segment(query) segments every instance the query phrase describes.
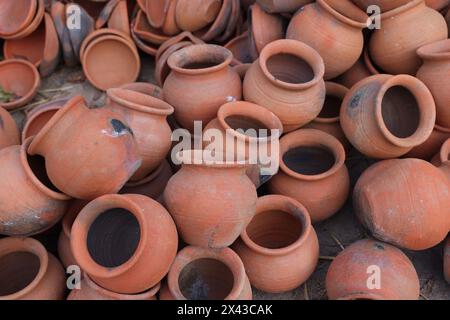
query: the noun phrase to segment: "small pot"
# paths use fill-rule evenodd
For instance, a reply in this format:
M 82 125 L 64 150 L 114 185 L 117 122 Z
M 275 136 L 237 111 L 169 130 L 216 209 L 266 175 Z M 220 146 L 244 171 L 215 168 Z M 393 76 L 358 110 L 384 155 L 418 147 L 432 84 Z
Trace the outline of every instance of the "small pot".
M 20 144 L 20 136 L 18 128 L 16 123 L 12 116 L 4 108 L 0 107 L 0 149 L 2 149 L 11 146 Z
M 284 196 L 270 195 L 258 199 L 256 215 L 241 235 L 240 239 L 232 246 L 242 260 L 252 286 L 265 292 L 278 293 L 294 290 L 306 281 L 315 270 L 319 257 L 319 242 L 315 231 L 311 224 L 311 220 L 308 212 L 304 206 L 292 199 Z
M 2 14 L 1 18 L 2 22 L 0 29 L 0 36 L 1 38 L 13 36 L 21 31 L 27 27 L 32 21 L 36 14 L 38 4 L 38 0 L 24 0 L 14 1 L 2 0 L 0 3 L 0 11 Z
M 438 154 L 435 155 L 431 162 L 437 167 L 439 167 L 445 163 L 445 162 L 450 161 L 450 138 L 443 143 L 441 148 Z
M 192 32 L 200 30 L 214 22 L 219 13 L 222 6 L 222 0 L 177 0 L 176 9 L 176 22 L 179 28 L 184 31 L 188 31 Z
M 127 2 L 125 1 L 119 1 L 119 2 L 114 9 L 111 14 L 108 21 L 108 28 L 118 30 L 130 36 L 130 25 L 128 9 Z
M 12 35 L 5 35 L 1 36 L 2 38 L 7 40 L 14 39 L 20 39 L 28 36 L 36 30 L 41 23 L 44 17 L 45 9 L 45 7 L 44 0 L 37 0 L 37 8 L 32 20 L 26 27 L 22 29 L 18 32 Z M 30 2 L 35 2 L 36 0 L 31 0 L 33 1 L 27 1 Z
M 328 270 L 326 278 L 326 286 L 327 294 L 330 300 L 418 300 L 420 292 L 420 285 L 417 273 L 412 263 L 409 259 L 402 251 L 391 245 L 369 239 L 364 239 L 356 242 L 348 247 L 337 256 L 331 264 Z M 372 275 L 381 275 L 381 284 L 379 288 L 369 288 L 368 284 L 378 284 L 371 281 Z
M 60 300 L 64 299 L 65 289 L 65 273 L 59 261 L 50 253 L 45 248 L 41 243 L 34 239 L 30 238 L 16 238 L 10 237 L 8 238 L 0 239 L 0 259 L 1 263 L 0 278 L 0 300 Z
M 264 10 L 265 11 L 271 13 L 290 13 L 295 12 L 299 9 L 305 5 L 310 3 L 314 1 L 312 0 L 257 0 L 257 2 Z
M 450 127 L 449 129 L 435 125 L 435 126 L 429 138 L 422 144 L 414 148 L 403 157 L 410 158 L 417 158 L 429 161 L 437 153 L 438 153 L 441 146 L 446 140 L 450 138 Z
M 73 225 L 71 233 L 71 245 L 74 256 L 79 265 L 94 282 L 105 289 L 118 293 L 129 294 L 136 294 L 144 292 L 155 286 L 165 277 L 176 255 L 178 244 L 178 240 L 176 227 L 168 212 L 157 202 L 144 196 L 138 195 L 107 195 L 97 199 L 90 203 L 80 212 Z

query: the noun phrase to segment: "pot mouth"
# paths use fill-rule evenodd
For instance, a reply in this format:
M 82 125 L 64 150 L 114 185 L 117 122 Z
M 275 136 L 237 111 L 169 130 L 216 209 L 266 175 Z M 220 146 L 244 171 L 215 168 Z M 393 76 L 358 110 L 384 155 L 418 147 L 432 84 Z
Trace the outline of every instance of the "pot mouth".
M 339 122 L 340 118 L 340 111 L 342 103 L 349 89 L 344 86 L 337 83 L 331 82 L 326 82 L 326 96 L 325 100 L 324 105 L 321 112 L 318 116 L 314 121 L 320 123 L 334 123 Z
M 221 70 L 229 66 L 233 58 L 231 51 L 221 46 L 209 44 L 193 44 L 193 45 L 183 48 L 177 51 L 170 56 L 167 62 L 170 68 L 174 71 L 179 73 L 191 75 L 206 74 Z
M 259 64 L 264 74 L 271 82 L 277 86 L 292 90 L 297 90 L 306 89 L 311 87 L 323 80 L 325 69 L 323 60 L 316 50 L 309 46 L 297 40 L 282 39 L 269 43 L 262 51 L 259 58 Z M 290 61 L 289 65 L 286 61 Z
M 430 60 L 435 61 L 446 60 L 450 59 L 450 39 L 446 39 L 440 41 L 434 42 L 430 44 L 425 45 L 421 47 L 417 50 L 417 54 L 424 60 Z
M 188 246 L 179 252 L 175 259 L 168 276 L 168 285 L 171 293 L 177 300 L 237 300 L 244 289 L 246 279 L 246 275 L 243 263 L 237 254 L 229 248 L 221 249 L 208 249 L 192 246 Z
M 280 155 L 281 153 L 280 166 L 281 170 L 288 175 L 296 179 L 307 181 L 315 181 L 323 179 L 333 175 L 341 169 L 345 164 L 345 150 L 341 143 L 333 136 L 322 131 L 314 129 L 300 129 L 284 136 L 280 141 Z
M 68 102 L 69 101 L 65 99 L 63 100 L 59 100 L 54 103 L 45 106 L 41 109 L 35 112 L 30 114 L 22 131 L 22 141 L 25 141 L 26 138 L 28 138 L 34 134 L 29 134 L 29 131 L 32 127 L 35 121 L 41 117 L 45 117 L 44 118 L 48 115 L 50 116 L 49 119 L 60 109 L 64 104 Z
M 436 116 L 435 103 L 430 91 L 422 82 L 414 77 L 407 75 L 397 75 L 390 78 L 382 85 L 375 100 L 376 105 L 375 114 L 377 124 L 386 139 L 394 145 L 405 148 L 410 148 L 424 143 L 428 138 L 432 132 L 435 124 Z M 405 121 L 408 116 L 411 121 Z
M 371 20 L 368 15 L 352 2 L 351 1 L 321 0 L 317 0 L 317 2 L 320 6 L 337 19 L 342 22 L 348 25 L 358 28 L 363 29 L 370 25 Z
M 440 150 L 440 154 L 439 154 L 441 162 L 442 163 L 449 162 L 450 160 L 450 138 L 445 141 Z
M 272 256 L 277 255 L 285 255 L 302 246 L 308 237 L 312 228 L 310 216 L 306 208 L 294 199 L 288 197 L 275 195 L 270 195 L 258 198 L 256 214 L 252 220 L 244 230 L 241 235 L 242 241 L 252 250 L 262 254 Z
M 424 0 L 412 0 L 394 9 L 388 11 L 381 14 L 381 20 L 389 19 L 393 17 L 406 11 L 421 5 L 425 6 L 425 4 Z
M 227 153 L 221 152 L 223 151 L 194 149 L 192 150 L 182 150 L 176 154 L 176 160 L 183 165 L 196 166 L 200 167 L 213 168 L 247 168 L 249 165 L 249 160 L 240 154 L 234 155 L 234 159 L 230 159 Z
M 136 204 L 123 195 L 105 195 L 93 201 L 86 205 L 75 220 L 71 232 L 71 247 L 75 258 L 85 272 L 89 274 L 94 278 L 108 279 L 116 277 L 130 270 L 142 256 L 148 236 L 148 232 L 145 227 L 145 221 L 144 214 Z M 108 240 L 105 245 L 104 239 Z
M 30 292 L 38 286 L 44 277 L 48 268 L 48 262 L 49 258 L 46 250 L 42 244 L 33 238 L 21 238 L 9 237 L 0 240 L 0 262 L 2 266 L 0 273 L 0 300 L 15 300 L 19 299 Z M 22 275 L 19 271 L 26 272 Z M 19 269 L 24 267 L 24 271 Z

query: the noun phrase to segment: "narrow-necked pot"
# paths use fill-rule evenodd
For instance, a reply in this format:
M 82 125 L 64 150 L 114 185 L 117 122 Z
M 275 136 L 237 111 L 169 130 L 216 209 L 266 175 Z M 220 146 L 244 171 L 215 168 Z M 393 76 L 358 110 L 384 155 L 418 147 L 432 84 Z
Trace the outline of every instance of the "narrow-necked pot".
M 176 7 L 176 22 L 178 26 L 181 30 L 186 31 L 194 32 L 200 30 L 205 27 L 214 22 L 222 6 L 222 0 L 178 0 Z
M 8 111 L 1 107 L 0 108 L 0 149 L 2 149 L 11 146 L 20 144 L 20 137 L 19 130 L 15 121 Z
M 257 2 L 264 10 L 265 11 L 271 13 L 284 13 L 295 12 L 299 9 L 305 5 L 310 3 L 314 1 L 312 0 L 257 0 Z

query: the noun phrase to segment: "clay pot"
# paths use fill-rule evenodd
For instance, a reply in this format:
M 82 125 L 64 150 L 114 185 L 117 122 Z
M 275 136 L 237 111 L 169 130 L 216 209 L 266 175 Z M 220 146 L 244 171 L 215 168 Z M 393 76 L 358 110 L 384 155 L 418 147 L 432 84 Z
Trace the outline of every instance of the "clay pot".
M 195 45 L 184 48 L 172 54 L 168 60 L 168 63 L 172 71 L 164 83 L 163 89 L 165 94 L 166 101 L 175 108 L 175 118 L 180 125 L 192 132 L 194 127 L 194 121 L 202 121 L 204 125 L 216 117 L 219 107 L 225 103 L 237 100 L 241 100 L 242 94 L 242 84 L 238 74 L 229 66 L 232 60 L 232 54 L 229 50 L 217 45 L 201 44 L 203 45 Z
M 231 3 L 231 15 L 229 20 L 223 33 L 218 37 L 213 40 L 217 41 L 219 43 L 224 43 L 229 40 L 233 36 L 240 33 L 238 27 L 241 19 L 243 19 L 241 11 L 240 0 L 232 0 Z
M 176 35 L 180 33 L 181 31 L 179 27 L 176 22 L 176 9 L 178 0 L 169 0 L 169 3 L 166 16 L 164 23 L 161 28 L 164 34 L 169 35 Z
M 362 10 L 367 11 L 368 7 L 372 5 L 375 5 L 381 8 L 381 12 L 386 12 L 397 8 L 411 1 L 412 0 L 352 0 L 355 4 L 359 6 Z
M 163 89 L 158 86 L 150 83 L 144 82 L 135 82 L 127 84 L 126 84 L 120 87 L 120 88 L 124 89 L 138 92 L 147 95 L 149 95 L 162 100 L 163 98 Z
M 119 1 L 119 2 L 114 9 L 111 14 L 108 21 L 108 28 L 115 29 L 123 32 L 128 35 L 130 35 L 130 25 L 128 9 L 127 5 L 127 1 Z
M 414 0 L 393 10 L 386 12 L 381 15 L 381 29 L 376 29 L 371 37 L 369 47 L 371 59 L 382 69 L 391 74 L 408 74 L 415 75 L 421 64 L 420 58 L 416 54 L 416 50 L 422 46 L 440 40 L 446 39 L 448 35 L 446 24 L 444 18 L 436 11 L 426 6 L 424 0 Z
M 78 18 L 79 28 L 66 28 L 68 32 L 69 40 L 71 46 L 78 63 L 80 60 L 80 49 L 84 39 L 88 37 L 95 29 L 95 21 L 90 15 L 82 6 L 76 5 L 72 3 L 69 11 L 67 5 L 66 8 L 65 21 L 73 19 L 73 12 L 77 12 Z
M 244 84 L 244 99 L 262 106 L 268 109 L 278 116 L 283 124 L 285 132 L 290 132 L 310 122 L 318 116 L 325 100 L 325 84 L 323 80 L 324 70 L 323 60 L 316 51 L 307 45 L 295 40 L 278 40 L 267 45 L 261 53 L 259 59 L 255 61 L 245 75 Z
M 13 36 L 21 31 L 27 27 L 32 21 L 35 16 L 37 10 L 38 0 L 22 0 L 14 1 L 2 0 L 0 3 L 0 21 L 2 21 L 0 28 L 0 37 L 4 38 L 6 36 Z
M 126 122 L 130 127 L 134 135 L 142 162 L 141 166 L 132 177 L 133 181 L 141 180 L 158 168 L 169 152 L 172 145 L 171 137 L 172 131 L 167 121 L 167 116 L 171 115 L 174 111 L 173 107 L 162 100 L 151 96 L 134 91 L 118 88 L 107 90 L 108 99 L 107 108 L 117 113 L 122 115 Z
M 420 285 L 417 273 L 413 265 L 407 256 L 400 250 L 388 244 L 368 239 L 360 240 L 348 247 L 337 256 L 331 264 L 328 270 L 326 278 L 326 288 L 328 297 L 332 300 L 418 300 L 420 292 Z M 370 278 L 376 271 L 381 277 L 381 287 L 374 289 L 369 288 L 368 283 L 372 284 Z
M 2 205 L 0 209 L 0 234 L 12 236 L 29 236 L 41 233 L 47 230 L 56 224 L 62 217 L 66 209 L 69 197 L 59 192 L 51 183 L 46 175 L 44 159 L 38 156 L 29 156 L 26 151 L 33 138 L 29 138 L 20 146 L 11 146 L 0 151 L 0 169 L 2 178 L 0 182 L 0 201 Z M 14 197 L 11 197 L 12 190 L 14 190 Z
M 355 148 L 368 157 L 383 159 L 400 157 L 408 152 L 414 147 L 422 144 L 429 138 L 434 126 L 436 113 L 433 98 L 428 88 L 418 79 L 408 75 L 393 76 L 389 75 L 375 75 L 358 82 L 349 92 L 344 99 L 341 110 L 340 119 L 342 128 L 346 136 Z
M 170 270 L 168 277 L 168 283 L 166 288 L 162 287 L 160 299 L 163 300 L 252 300 L 252 290 L 242 262 L 238 255 L 232 250 L 228 248 L 220 249 L 206 249 L 192 246 L 188 246 L 179 252 Z
M 450 81 L 450 39 L 436 42 L 422 47 L 416 53 L 425 61 L 417 73 L 417 78 L 422 81 L 430 90 L 434 98 L 436 105 L 437 118 L 436 119 L 437 124 L 446 127 L 450 127 L 450 112 L 449 108 L 450 94 L 444 85 Z
M 67 299 L 68 300 L 98 301 L 109 300 L 131 300 L 135 301 L 148 300 L 157 300 L 156 295 L 160 289 L 160 285 L 159 283 L 154 287 L 149 290 L 142 293 L 134 294 L 122 294 L 113 292 L 103 288 L 96 284 L 88 275 L 84 275 L 83 279 L 80 284 L 80 290 L 75 289 L 71 291 Z
M 104 27 L 107 23 L 111 15 L 118 4 L 118 3 L 123 0 L 110 0 L 106 2 L 106 3 L 103 7 L 103 8 L 100 12 L 96 20 L 95 27 L 96 29 L 100 29 Z
M 9 113 L 4 108 L 0 107 L 0 149 L 2 149 L 11 146 L 20 144 L 20 138 L 19 131 L 17 125 L 15 121 Z
M 243 262 L 252 286 L 265 292 L 278 293 L 294 290 L 306 281 L 314 271 L 319 259 L 319 242 L 315 231 L 311 224 L 311 220 L 308 212 L 304 206 L 292 199 L 284 196 L 270 195 L 258 199 L 256 215 L 241 235 L 240 239 L 232 246 Z
M 434 129 L 429 138 L 422 144 L 414 148 L 404 156 L 407 158 L 417 158 L 425 160 L 430 160 L 439 150 L 441 146 L 445 141 L 446 139 L 450 138 L 450 129 L 445 128 L 435 125 Z
M 146 0 L 145 11 L 147 15 L 147 19 L 151 26 L 155 28 L 161 28 L 164 23 L 167 11 L 168 10 L 169 0 Z
M 176 9 L 176 23 L 180 29 L 184 31 L 188 31 L 192 32 L 200 30 L 205 27 L 212 23 L 216 18 L 222 6 L 222 0 L 177 0 Z
M 200 38 L 205 42 L 209 42 L 222 35 L 225 31 L 227 29 L 228 23 L 232 17 L 233 0 L 223 0 L 221 8 L 214 22 L 207 28 L 202 29 L 195 33 L 196 36 Z
M 133 30 L 134 34 L 142 40 L 155 45 L 159 45 L 167 41 L 170 37 L 162 32 L 162 30 L 154 28 L 149 24 L 147 19 L 146 19 L 145 15 L 142 11 L 138 11 L 133 26 Z
M 324 105 L 321 112 L 317 118 L 303 128 L 316 129 L 330 134 L 339 140 L 347 151 L 351 146 L 342 129 L 340 123 L 340 110 L 343 99 L 349 90 L 345 87 L 337 83 L 331 82 L 326 82 L 326 91 L 327 91 Z
M 443 143 L 441 148 L 438 154 L 435 155 L 431 162 L 436 166 L 439 167 L 448 161 L 450 161 L 450 138 Z
M 61 265 L 58 261 L 52 254 L 48 252 L 42 244 L 36 240 L 31 238 L 11 238 L 0 239 L 0 300 L 61 300 L 64 298 L 65 284 L 65 274 Z
M 294 12 L 296 11 L 305 5 L 310 3 L 314 1 L 312 0 L 257 0 L 257 2 L 264 10 L 265 11 L 271 13 L 283 13 Z
M 444 268 L 443 266 L 444 272 L 444 276 L 447 282 L 450 284 L 450 238 L 449 236 L 445 244 L 444 253 Z
M 207 248 L 222 248 L 230 246 L 239 236 L 242 231 L 252 218 L 255 213 L 257 196 L 255 186 L 246 175 L 248 164 L 244 161 L 224 161 L 224 155 L 216 151 L 216 159 L 213 158 L 211 152 L 198 150 L 184 150 L 177 154 L 177 159 L 183 166 L 170 180 L 164 193 L 164 202 L 176 223 L 181 236 L 186 243 Z
M 248 40 L 249 34 L 250 33 L 246 32 L 238 36 L 233 39 L 224 46 L 228 49 L 233 53 L 233 60 L 232 64 L 237 65 L 251 63 L 255 60 L 251 56 L 248 46 Z
M 7 110 L 11 110 L 25 105 L 31 101 L 36 94 L 41 82 L 39 74 L 35 66 L 28 61 L 16 59 L 11 59 L 0 62 L 0 87 L 4 92 L 13 94 L 12 101 L 5 102 L 0 100 L 0 106 Z
M 288 196 L 298 201 L 306 207 L 313 223 L 322 221 L 330 217 L 343 207 L 348 198 L 350 190 L 350 177 L 345 163 L 345 150 L 339 141 L 332 136 L 322 131 L 311 129 L 302 129 L 284 136 L 280 142 L 280 172 L 269 181 L 268 186 L 270 193 Z
M 32 155 L 40 155 L 44 157 L 48 175 L 53 184 L 65 193 L 79 199 L 89 200 L 105 194 L 117 193 L 141 165 L 141 160 L 138 153 L 138 149 L 131 130 L 121 116 L 104 108 L 89 110 L 81 96 L 77 96 L 69 101 L 65 106 L 56 113 L 34 139 L 29 148 L 28 152 Z M 59 152 L 64 149 L 64 153 Z
M 20 39 L 26 37 L 35 31 L 41 23 L 44 17 L 45 9 L 45 7 L 44 0 L 37 0 L 37 5 L 36 10 L 31 22 L 18 32 L 13 34 L 14 35 L 6 35 L 0 36 L 3 38 L 8 40 L 11 39 Z M 30 2 L 34 2 L 35 0 L 31 1 L 27 1 Z
M 93 281 L 103 288 L 117 293 L 130 294 L 137 294 L 148 290 L 158 284 L 168 272 L 177 252 L 178 240 L 176 227 L 168 212 L 156 201 L 141 195 L 105 195 L 89 203 L 80 213 L 73 224 L 71 235 L 71 245 L 74 256 L 79 265 Z
M 317 50 L 323 59 L 325 64 L 325 80 L 332 79 L 340 75 L 352 67 L 362 53 L 364 42 L 362 30 L 367 26 L 369 18 L 365 13 L 348 0 L 341 1 L 329 0 L 317 0 L 317 2 L 307 5 L 297 12 L 290 22 L 287 32 L 287 38 L 301 41 Z
M 379 162 L 365 171 L 358 181 L 354 191 L 353 200 L 355 211 L 359 219 L 372 233 L 376 238 L 410 250 L 424 250 L 432 247 L 443 241 L 448 232 L 450 223 L 448 212 L 450 205 L 450 194 L 449 183 L 444 172 L 425 161 L 417 159 L 393 159 Z
M 445 8 L 450 4 L 450 1 L 448 0 L 425 0 L 426 5 L 431 8 L 435 10 L 440 11 Z
M 363 53 L 359 60 L 348 70 L 337 78 L 335 81 L 345 86 L 350 89 L 357 83 L 362 80 L 370 76 L 379 74 L 381 73 L 373 64 L 368 53 L 367 47 Z

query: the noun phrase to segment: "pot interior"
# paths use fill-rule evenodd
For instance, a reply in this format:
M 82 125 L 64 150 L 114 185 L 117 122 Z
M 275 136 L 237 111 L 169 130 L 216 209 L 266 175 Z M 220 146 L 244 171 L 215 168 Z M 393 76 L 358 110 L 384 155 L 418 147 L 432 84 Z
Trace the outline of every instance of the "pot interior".
M 192 58 L 185 61 L 181 61 L 180 66 L 181 68 L 188 69 L 204 69 L 209 68 L 220 65 L 220 64 L 224 63 L 226 59 L 223 55 L 219 54 L 210 54 L 212 55 L 205 56 L 201 55 L 197 57 L 197 56 L 190 57 Z
M 58 109 L 52 109 L 54 110 L 50 110 L 43 112 L 40 114 L 30 122 L 26 132 L 25 137 L 26 138 L 37 135 L 41 130 L 50 120 L 53 116 L 57 113 Z
M 299 174 L 306 175 L 318 175 L 326 172 L 330 170 L 335 164 L 336 160 L 332 152 L 322 147 L 310 146 L 302 146 L 290 150 L 284 154 L 283 159 L 284 162 L 289 169 Z
M 134 215 L 127 210 L 120 208 L 114 208 L 103 212 L 94 220 L 89 229 L 87 239 L 87 246 L 90 254 L 93 260 L 100 265 L 107 268 L 115 268 L 125 263 L 133 256 L 137 249 L 140 239 L 140 226 L 138 221 Z
M 274 55 L 268 59 L 266 63 L 268 72 L 277 79 L 283 82 L 293 84 L 301 84 L 309 82 L 313 80 L 315 75 L 314 71 L 307 61 L 301 58 L 294 55 L 285 53 L 283 53 Z
M 32 156 L 27 154 L 28 165 L 38 180 L 49 189 L 55 192 L 61 193 L 61 191 L 55 186 L 54 185 L 48 177 L 45 165 L 45 158 L 39 155 L 34 155 Z
M 39 272 L 40 268 L 40 261 L 39 257 L 32 253 L 28 252 L 12 252 L 0 258 L 0 296 L 7 296 L 19 292 L 25 288 L 35 279 Z
M 324 105 L 318 117 L 321 118 L 325 118 L 327 119 L 339 117 L 340 113 L 341 103 L 342 105 L 342 99 L 339 97 L 334 96 L 330 95 L 327 95 L 325 100 Z
M 420 110 L 416 99 L 410 91 L 404 87 L 400 86 L 394 86 L 389 88 L 384 95 L 382 102 L 382 118 L 388 130 L 395 136 L 399 138 L 406 138 L 411 136 L 418 130 L 420 119 Z
M 243 130 L 245 135 L 252 137 L 261 137 L 261 136 L 265 137 L 270 136 L 271 132 L 269 128 L 264 124 L 260 121 L 256 119 L 244 116 L 238 115 L 233 116 L 225 117 L 225 122 L 234 130 L 239 130 L 239 129 Z
M 234 277 L 232 272 L 229 267 L 219 260 L 208 258 L 204 258 L 193 261 L 184 267 L 179 276 L 179 288 L 184 297 L 190 300 L 224 300 L 232 291 L 234 284 Z

